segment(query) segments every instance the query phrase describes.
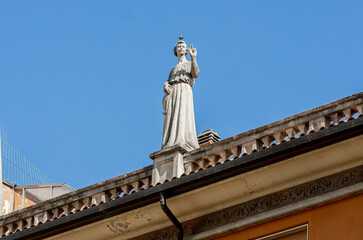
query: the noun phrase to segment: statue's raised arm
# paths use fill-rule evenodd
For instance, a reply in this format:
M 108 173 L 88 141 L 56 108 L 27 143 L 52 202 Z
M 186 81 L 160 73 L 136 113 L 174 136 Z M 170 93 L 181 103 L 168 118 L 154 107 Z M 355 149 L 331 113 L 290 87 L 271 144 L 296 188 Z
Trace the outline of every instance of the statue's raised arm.
M 163 99 L 163 105 L 165 117 L 164 122 L 162 148 L 170 147 L 181 144 L 191 149 L 199 148 L 196 132 L 194 116 L 193 96 L 192 89 L 196 79 L 199 75 L 199 70 L 196 58 L 197 53 L 197 49 L 191 44 L 189 48 L 184 41 L 180 40 L 174 47 L 174 53 L 178 58 L 178 63 L 171 71 L 168 79 L 164 84 L 164 89 L 165 95 Z M 185 58 L 189 51 L 191 62 Z
M 199 69 L 196 58 L 197 53 L 197 49 L 195 48 L 193 48 L 193 44 L 191 44 L 189 48 L 189 54 L 191 58 L 191 74 L 193 78 L 197 78 L 199 75 Z

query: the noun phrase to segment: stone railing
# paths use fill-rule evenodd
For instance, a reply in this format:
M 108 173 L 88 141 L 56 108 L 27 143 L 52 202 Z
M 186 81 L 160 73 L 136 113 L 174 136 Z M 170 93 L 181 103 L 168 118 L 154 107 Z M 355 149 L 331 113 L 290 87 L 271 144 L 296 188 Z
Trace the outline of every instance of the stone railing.
M 363 116 L 363 92 L 361 92 L 339 100 L 301 113 L 255 129 L 245 132 L 189 152 L 185 151 L 180 152 L 181 156 L 181 173 L 179 173 L 172 178 L 167 178 L 157 183 L 162 183 L 191 173 L 195 171 L 220 164 L 226 161 L 230 161 L 241 157 L 305 135 Z M 151 187 L 153 166 L 149 166 L 96 184 L 87 187 L 49 200 L 0 217 L 0 236 L 8 235 L 12 233 L 38 225 L 42 223 L 66 216 L 100 204 L 105 203 L 129 194 Z M 165 158 L 169 158 L 165 154 L 171 153 L 161 153 L 155 152 L 153 156 L 159 154 Z
M 184 168 L 187 175 L 192 172 L 241 157 L 263 149 L 269 148 L 276 145 L 326 128 L 363 116 L 363 92 L 361 92 L 350 96 L 310 110 L 294 115 L 264 126 L 231 137 L 210 145 L 205 146 L 188 153 L 184 154 Z
M 61 196 L 57 197 L 23 209 L 18 211 L 13 212 L 0 217 L 0 237 L 8 235 L 18 231 L 39 225 L 39 224 L 54 220 L 97 205 L 108 202 L 126 195 L 143 190 L 149 187 L 151 181 L 152 165 L 102 182 L 101 182 Z

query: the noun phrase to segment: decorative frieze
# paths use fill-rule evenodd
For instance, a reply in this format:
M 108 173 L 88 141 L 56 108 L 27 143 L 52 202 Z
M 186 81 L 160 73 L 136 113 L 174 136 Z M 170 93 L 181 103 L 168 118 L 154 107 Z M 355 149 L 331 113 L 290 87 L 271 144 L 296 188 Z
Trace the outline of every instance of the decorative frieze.
M 354 168 L 329 176 L 310 182 L 306 183 L 278 192 L 265 196 L 231 207 L 182 223 L 184 230 L 184 236 L 186 237 L 190 236 L 232 223 L 260 214 L 265 213 L 286 206 L 297 204 L 302 201 L 328 193 L 352 186 L 363 182 L 363 166 Z M 175 227 L 170 227 L 147 234 L 133 239 L 134 240 L 167 240 L 176 239 L 176 232 Z

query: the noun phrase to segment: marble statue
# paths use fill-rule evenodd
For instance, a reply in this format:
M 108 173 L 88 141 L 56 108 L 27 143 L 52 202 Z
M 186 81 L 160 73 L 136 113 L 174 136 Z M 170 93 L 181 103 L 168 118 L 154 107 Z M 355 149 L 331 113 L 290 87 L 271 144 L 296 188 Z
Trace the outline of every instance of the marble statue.
M 174 48 L 174 55 L 176 55 L 178 59 L 178 63 L 171 71 L 168 79 L 164 84 L 164 89 L 165 95 L 163 99 L 163 107 L 164 111 L 163 114 L 165 115 L 163 131 L 162 149 L 167 147 L 171 147 L 178 144 L 182 144 L 194 149 L 199 148 L 196 132 L 194 113 L 193 98 L 192 88 L 199 73 L 198 65 L 196 60 L 197 50 L 191 43 L 189 48 L 183 40 L 177 42 Z M 189 61 L 185 58 L 189 51 L 191 61 Z

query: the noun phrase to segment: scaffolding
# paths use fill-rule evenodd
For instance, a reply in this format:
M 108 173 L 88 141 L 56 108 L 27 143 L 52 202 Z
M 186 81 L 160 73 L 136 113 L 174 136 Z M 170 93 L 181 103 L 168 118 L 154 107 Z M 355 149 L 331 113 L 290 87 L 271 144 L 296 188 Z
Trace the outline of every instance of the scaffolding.
M 27 185 L 48 184 L 55 183 L 32 163 L 22 154 L 17 150 L 5 139 L 0 132 L 1 150 L 1 156 L 0 160 L 2 169 L 2 178 L 16 185 Z

